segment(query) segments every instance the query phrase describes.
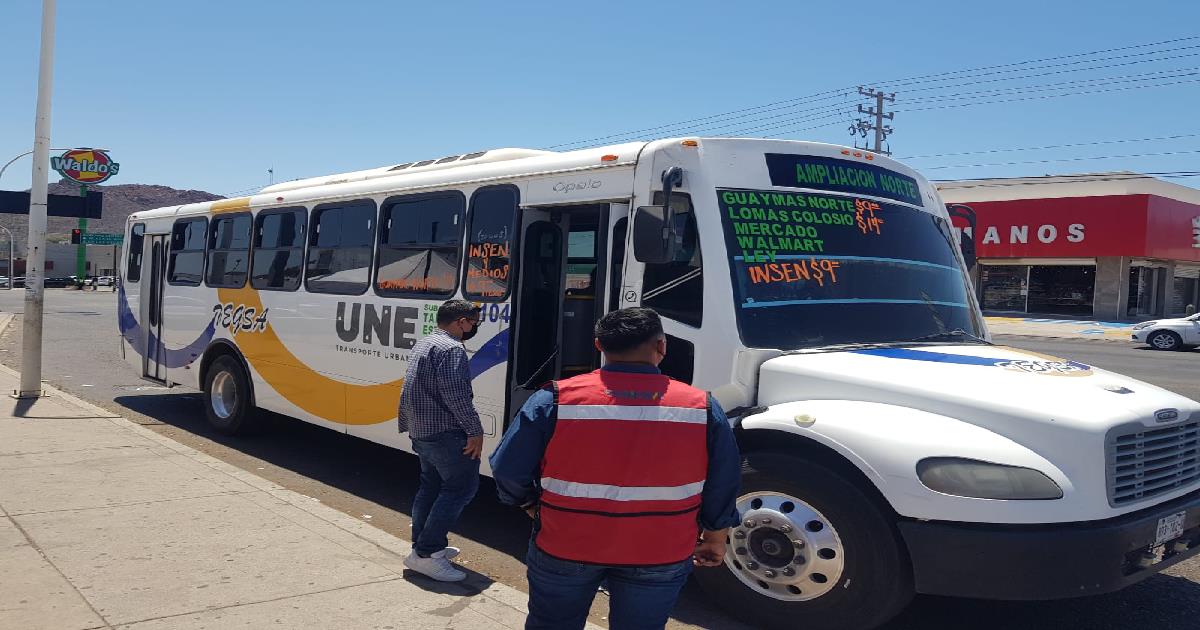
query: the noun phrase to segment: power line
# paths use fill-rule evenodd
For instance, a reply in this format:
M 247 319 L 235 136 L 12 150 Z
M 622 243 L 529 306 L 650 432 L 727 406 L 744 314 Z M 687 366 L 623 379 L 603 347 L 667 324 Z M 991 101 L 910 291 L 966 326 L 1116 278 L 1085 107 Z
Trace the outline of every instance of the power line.
M 1200 171 L 1170 171 L 1166 172 L 1128 173 L 1063 175 L 1043 176 L 1021 176 L 1006 178 L 990 178 L 986 180 L 967 180 L 981 183 L 967 184 L 954 186 L 953 190 L 977 188 L 1024 186 L 1057 184 L 1082 182 L 1119 181 L 1162 178 L 1168 179 L 1200 177 Z M 930 180 L 934 184 L 943 183 L 956 183 L 964 180 L 945 179 L 939 180 Z M 1055 181 L 1014 181 L 1035 179 L 1040 177 L 1053 178 Z
M 957 74 L 976 73 L 976 76 L 985 76 L 991 73 L 977 74 L 983 70 L 991 70 L 1065 59 L 1070 59 L 1119 51 L 1145 48 L 1186 41 L 1192 41 L 1200 39 L 1200 35 L 1135 45 L 1066 55 L 1049 57 L 1018 62 L 936 73 L 886 81 L 874 81 L 869 83 L 877 85 L 892 85 L 897 83 Z M 1188 49 L 1193 47 L 1182 47 L 1163 51 L 1153 51 L 1136 55 L 1126 55 L 1080 62 L 1084 63 L 1122 58 Z
M 1006 148 L 946 153 L 903 156 L 896 159 L 909 160 L 939 157 L 950 157 L 1011 152 L 1017 152 L 1102 145 L 1183 139 L 1200 137 L 1200 134 L 1178 134 L 1176 135 L 1141 138 L 1105 140 L 1101 141 L 1047 145 L 1028 147 Z
M 1133 89 L 1145 89 L 1200 82 L 1199 78 L 1180 81 L 1176 81 L 1154 85 L 1144 85 L 1098 90 L 1089 90 L 1042 96 L 1006 99 L 968 103 L 945 105 L 912 109 L 898 109 L 897 112 L 908 113 L 975 106 L 982 105 L 1007 103 L 1034 100 L 1043 100 L 1071 96 L 1125 91 Z
M 948 169 L 953 168 L 968 168 L 1055 163 L 1115 159 L 1123 159 L 1145 157 L 1154 157 L 1171 155 L 1192 154 L 1200 153 L 1200 150 L 1185 150 L 1181 151 L 1174 151 L 1131 154 L 1049 159 L 986 163 L 932 166 L 922 168 L 923 171 Z
M 1143 73 L 1067 81 L 994 89 L 927 96 L 914 99 L 905 99 L 906 103 L 917 104 L 974 98 L 985 98 L 989 96 L 996 96 L 1066 89 L 1071 86 L 1084 86 L 1085 84 L 1102 85 L 1151 81 L 1200 75 L 1200 66 Z
M 1045 62 L 1092 57 L 1108 53 L 1158 47 L 1178 43 L 1198 40 L 1200 35 L 1072 54 L 1055 56 L 1009 63 L 948 71 L 885 81 L 870 82 L 876 85 L 914 85 L 919 81 L 944 76 L 946 81 L 999 74 L 1094 63 L 1105 61 L 1143 57 L 1196 48 L 1200 46 L 1188 46 L 1094 59 L 1080 60 L 1072 63 L 1019 68 Z M 621 132 L 588 139 L 551 145 L 549 149 L 572 147 L 621 138 L 627 138 L 654 131 L 665 131 L 700 122 L 712 121 L 723 122 L 753 118 L 758 114 L 781 110 L 801 105 L 844 96 L 855 87 L 848 86 L 836 89 L 712 115 L 630 131 Z M 1143 59 L 1133 62 L 1088 68 L 1076 68 L 1037 75 L 1017 76 L 983 80 L 974 83 L 1021 80 L 1039 76 L 1096 70 L 1137 63 L 1150 63 L 1179 57 L 1168 57 L 1161 59 Z M 969 85 L 974 82 L 968 82 L 952 86 L 939 86 L 913 89 L 922 91 Z M 996 72 L 1006 68 L 1015 68 L 1007 71 Z

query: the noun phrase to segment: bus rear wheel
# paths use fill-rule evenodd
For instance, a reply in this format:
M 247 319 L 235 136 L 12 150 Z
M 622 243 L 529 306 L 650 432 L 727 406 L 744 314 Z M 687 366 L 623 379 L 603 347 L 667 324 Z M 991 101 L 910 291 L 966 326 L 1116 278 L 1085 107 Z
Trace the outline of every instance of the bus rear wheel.
M 804 628 L 808 630 L 867 630 L 886 622 L 906 606 L 913 595 L 912 575 L 907 557 L 890 522 L 878 505 L 852 482 L 821 464 L 787 456 L 751 453 L 743 469 L 742 494 L 737 501 L 742 522 L 730 531 L 724 567 L 696 570 L 696 579 L 705 591 L 739 618 L 749 616 L 758 626 L 770 628 Z
M 215 359 L 205 374 L 204 394 L 206 417 L 212 427 L 223 434 L 234 435 L 251 433 L 259 428 L 257 409 L 251 403 L 251 388 L 248 376 L 239 361 L 234 357 L 227 354 Z

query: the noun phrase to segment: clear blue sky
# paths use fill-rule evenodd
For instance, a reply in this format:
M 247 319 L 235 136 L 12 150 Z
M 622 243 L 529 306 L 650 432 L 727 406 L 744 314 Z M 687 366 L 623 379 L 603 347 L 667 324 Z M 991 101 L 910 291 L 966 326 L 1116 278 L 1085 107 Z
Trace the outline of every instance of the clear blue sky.
M 1185 1 L 1004 2 L 625 2 L 339 2 L 212 0 L 207 2 L 59 0 L 52 141 L 55 146 L 107 146 L 123 169 L 110 183 L 149 183 L 227 194 L 266 184 L 270 167 L 279 181 L 506 146 L 542 147 L 753 107 L 851 85 L 1099 50 L 1200 35 L 1200 3 Z M 897 114 L 891 146 L 897 157 L 1200 133 L 1195 112 L 1200 82 L 1170 86 Z M 933 178 L 1123 170 L 1158 171 L 1200 170 L 1199 136 L 1169 140 L 911 160 Z M 914 104 L 916 98 L 1084 80 L 1018 96 L 1044 96 L 1070 89 L 1109 89 L 1200 79 L 1200 38 L 1153 47 L 1047 62 L 1065 64 L 1108 56 L 1125 65 L 1082 72 L 1083 63 L 1036 70 L 1060 74 L 957 87 L 938 82 L 896 87 L 898 110 L 984 100 L 985 94 Z M 41 2 L 8 0 L 0 5 L 0 79 L 0 163 L 32 146 Z M 728 125 L 720 132 L 776 125 L 815 114 L 776 109 L 706 121 Z M 834 116 L 824 128 L 802 131 L 804 123 L 759 132 L 848 144 L 846 116 Z M 1089 161 L 962 168 L 930 168 L 951 165 L 1184 151 L 1194 153 Z M 27 188 L 28 158 L 5 173 L 0 189 Z M 795 109 L 857 102 L 837 97 Z M 1014 76 L 975 74 L 965 79 L 979 81 Z

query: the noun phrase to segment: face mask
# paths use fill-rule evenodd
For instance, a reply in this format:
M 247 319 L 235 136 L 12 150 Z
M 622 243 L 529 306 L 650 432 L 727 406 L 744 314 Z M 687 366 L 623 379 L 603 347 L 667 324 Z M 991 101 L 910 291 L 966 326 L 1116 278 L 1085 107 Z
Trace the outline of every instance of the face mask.
M 463 333 L 461 340 L 464 341 L 470 340 L 472 338 L 477 334 L 479 325 L 475 323 L 470 330 Z

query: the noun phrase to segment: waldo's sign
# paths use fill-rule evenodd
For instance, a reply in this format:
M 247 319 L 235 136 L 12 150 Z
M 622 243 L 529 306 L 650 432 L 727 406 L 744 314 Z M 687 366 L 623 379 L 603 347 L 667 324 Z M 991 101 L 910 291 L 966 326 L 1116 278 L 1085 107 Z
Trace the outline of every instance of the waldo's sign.
M 66 151 L 61 156 L 51 158 L 51 167 L 65 177 L 81 184 L 97 184 L 105 181 L 118 172 L 119 164 L 112 161 L 105 151 L 97 149 L 80 148 Z

